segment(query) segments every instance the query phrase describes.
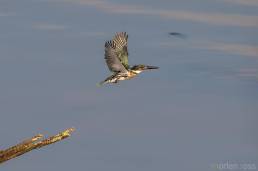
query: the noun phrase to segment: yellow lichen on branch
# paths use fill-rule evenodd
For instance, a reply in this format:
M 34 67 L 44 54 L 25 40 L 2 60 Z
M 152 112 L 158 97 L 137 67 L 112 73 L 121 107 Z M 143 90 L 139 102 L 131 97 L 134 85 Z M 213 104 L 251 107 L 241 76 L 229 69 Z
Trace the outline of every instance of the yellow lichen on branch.
M 20 143 L 5 150 L 0 150 L 0 164 L 6 161 L 19 156 L 32 150 L 40 148 L 54 143 L 62 140 L 70 136 L 71 134 L 75 129 L 74 128 L 70 128 L 68 129 L 63 131 L 58 134 L 45 139 L 43 139 L 43 135 L 41 134 L 39 134 L 31 138 L 25 140 Z

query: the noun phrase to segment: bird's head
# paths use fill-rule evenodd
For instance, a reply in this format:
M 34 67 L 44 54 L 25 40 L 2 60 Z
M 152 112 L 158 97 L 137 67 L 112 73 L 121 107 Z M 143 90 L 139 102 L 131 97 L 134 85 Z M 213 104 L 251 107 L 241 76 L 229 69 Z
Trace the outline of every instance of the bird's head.
M 131 68 L 131 70 L 137 73 L 139 73 L 145 70 L 158 69 L 159 67 L 154 66 L 150 66 L 139 64 L 141 65 L 136 65 Z

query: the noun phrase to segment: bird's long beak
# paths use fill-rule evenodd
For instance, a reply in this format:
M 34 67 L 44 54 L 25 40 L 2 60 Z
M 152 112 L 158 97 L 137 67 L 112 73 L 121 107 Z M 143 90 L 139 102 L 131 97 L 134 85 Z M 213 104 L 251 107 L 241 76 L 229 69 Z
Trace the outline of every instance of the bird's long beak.
M 154 66 L 147 66 L 146 65 L 145 70 L 155 69 L 158 69 L 160 67 Z

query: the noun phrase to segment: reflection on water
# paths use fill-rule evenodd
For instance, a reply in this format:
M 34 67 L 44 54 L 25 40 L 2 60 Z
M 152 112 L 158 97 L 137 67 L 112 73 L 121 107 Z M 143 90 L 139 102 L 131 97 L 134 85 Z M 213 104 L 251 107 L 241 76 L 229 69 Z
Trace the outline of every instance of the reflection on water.
M 157 9 L 146 6 L 129 5 L 123 4 L 112 3 L 111 1 L 99 0 L 77 0 L 75 1 L 69 1 L 72 3 L 76 3 L 84 5 L 93 6 L 100 10 L 105 12 L 109 12 L 117 14 L 122 14 L 143 15 L 158 16 L 162 18 L 168 19 L 181 20 L 210 24 L 228 26 L 254 27 L 258 27 L 258 15 L 246 15 L 245 13 L 239 14 L 235 14 L 216 12 L 218 13 L 210 12 L 190 11 L 170 9 L 171 10 L 161 9 Z

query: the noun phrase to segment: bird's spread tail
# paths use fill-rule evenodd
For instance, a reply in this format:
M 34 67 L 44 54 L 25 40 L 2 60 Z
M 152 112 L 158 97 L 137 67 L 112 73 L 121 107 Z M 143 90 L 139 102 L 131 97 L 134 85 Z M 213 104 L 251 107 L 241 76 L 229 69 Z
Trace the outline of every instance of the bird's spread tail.
M 118 75 L 116 74 L 114 74 L 110 76 L 103 81 L 99 83 L 97 83 L 98 88 L 99 87 L 107 83 L 117 83 L 118 81 Z

